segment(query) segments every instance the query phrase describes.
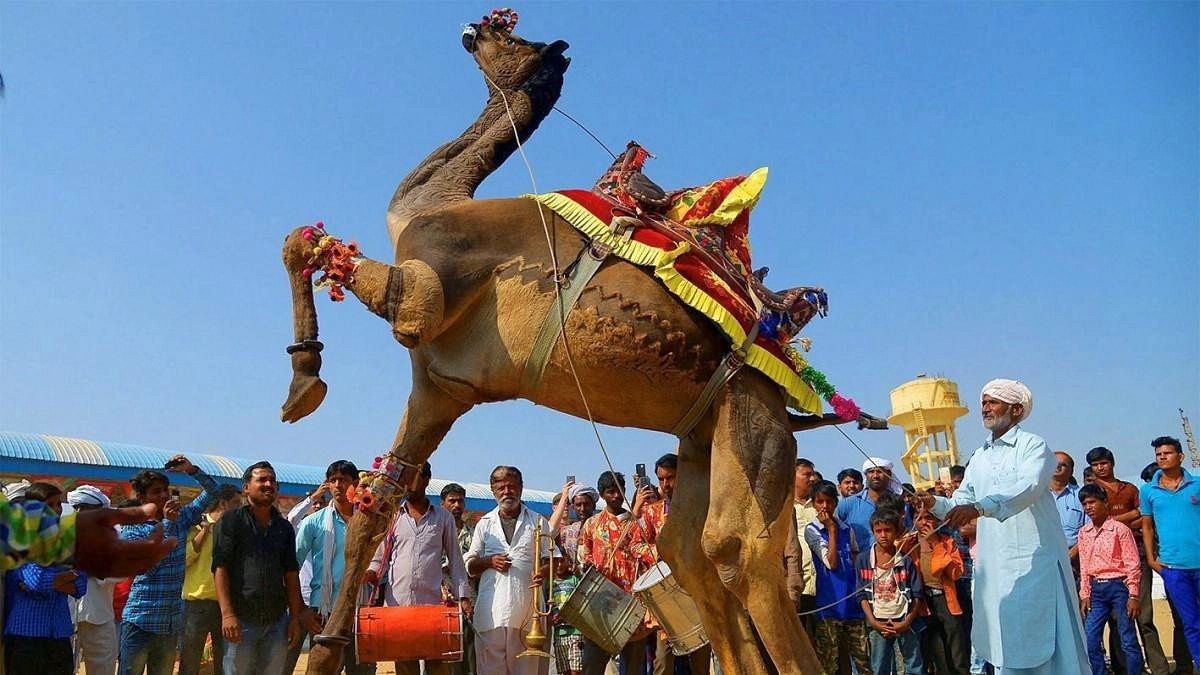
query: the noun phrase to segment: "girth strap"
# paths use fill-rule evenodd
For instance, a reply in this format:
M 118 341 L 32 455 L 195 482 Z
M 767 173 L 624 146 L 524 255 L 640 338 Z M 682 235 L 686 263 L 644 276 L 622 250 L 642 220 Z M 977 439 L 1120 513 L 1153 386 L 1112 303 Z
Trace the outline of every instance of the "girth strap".
M 583 248 L 563 280 L 559 291 L 535 340 L 530 354 L 524 368 L 522 378 L 522 391 L 531 392 L 541 378 L 551 353 L 563 330 L 567 316 L 578 301 L 584 289 L 612 250 L 597 242 L 591 241 Z
M 683 417 L 672 430 L 672 434 L 680 438 L 686 437 L 707 412 L 720 389 L 726 385 L 741 368 L 745 362 L 746 355 L 758 336 L 759 325 L 756 321 L 751 330 L 740 347 L 726 355 L 712 375 L 700 395 Z

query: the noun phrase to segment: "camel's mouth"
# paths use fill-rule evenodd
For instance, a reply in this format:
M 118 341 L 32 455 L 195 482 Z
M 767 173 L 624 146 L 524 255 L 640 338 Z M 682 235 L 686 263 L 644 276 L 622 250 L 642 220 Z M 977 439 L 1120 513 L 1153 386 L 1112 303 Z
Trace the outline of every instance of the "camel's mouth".
M 479 28 L 479 24 L 466 24 L 463 28 L 461 39 L 464 49 L 469 53 L 474 53 L 475 43 L 478 36 Z

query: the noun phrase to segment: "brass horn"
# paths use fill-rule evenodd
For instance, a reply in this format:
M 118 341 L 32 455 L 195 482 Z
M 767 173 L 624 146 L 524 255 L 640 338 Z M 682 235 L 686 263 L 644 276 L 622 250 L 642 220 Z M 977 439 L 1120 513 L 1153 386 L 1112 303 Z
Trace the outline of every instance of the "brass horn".
M 517 658 L 528 657 L 543 657 L 549 659 L 552 655 L 544 649 L 548 638 L 544 625 L 545 620 L 550 614 L 549 607 L 543 609 L 542 588 L 540 583 L 531 583 L 532 594 L 530 618 L 526 623 L 528 628 L 522 637 L 522 641 L 526 649 L 517 655 Z M 542 531 L 541 519 L 537 518 L 535 526 L 533 549 L 534 569 L 534 576 L 541 565 Z M 551 554 L 549 574 L 553 585 L 554 560 Z

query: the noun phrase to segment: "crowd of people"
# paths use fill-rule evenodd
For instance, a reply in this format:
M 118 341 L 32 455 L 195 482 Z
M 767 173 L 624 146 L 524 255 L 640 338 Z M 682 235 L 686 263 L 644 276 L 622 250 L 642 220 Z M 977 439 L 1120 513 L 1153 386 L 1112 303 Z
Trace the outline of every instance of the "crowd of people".
M 1076 482 L 1074 459 L 1019 426 L 1032 409 L 1032 396 L 1022 384 L 1000 381 L 983 390 L 983 418 L 991 435 L 965 466 L 956 466 L 928 492 L 898 483 L 889 460 L 873 457 L 828 481 L 807 458 L 796 460 L 792 531 L 783 562 L 792 600 L 826 673 L 953 674 L 1193 673 L 1193 654 L 1200 653 L 1200 486 L 1185 468 L 1180 440 L 1159 436 L 1139 487 L 1116 478 L 1114 453 L 1100 446 L 1085 453 L 1088 471 Z M 67 675 L 81 665 L 88 675 L 195 674 L 209 657 L 217 674 L 262 675 L 293 673 L 304 642 L 318 639 L 342 590 L 348 529 L 360 472 L 348 459 L 330 463 L 324 482 L 285 515 L 279 511 L 276 471 L 265 460 L 246 468 L 241 489 L 219 484 L 180 454 L 162 471 L 144 470 L 131 478 L 135 504 L 153 506 L 163 519 L 120 526 L 122 541 L 174 539 L 162 559 L 132 578 L 98 577 L 66 565 L 31 559 L 6 572 L 4 587 L 4 664 L 7 675 Z M 465 616 L 464 653 L 459 661 L 396 662 L 398 674 L 543 675 L 550 667 L 545 658 L 522 658 L 535 586 L 543 587 L 552 612 L 547 647 L 563 675 L 599 675 L 618 667 L 627 675 L 686 673 L 706 675 L 714 666 L 708 646 L 677 659 L 662 627 L 648 613 L 627 643 L 612 653 L 558 613 L 587 570 L 594 569 L 626 593 L 659 559 L 657 539 L 667 521 L 678 475 L 676 454 L 667 453 L 654 462 L 654 481 L 639 468 L 630 487 L 621 473 L 606 471 L 592 484 L 567 480 L 547 519 L 523 503 L 523 476 L 516 466 L 497 466 L 489 476 L 496 507 L 468 524 L 464 487 L 447 483 L 436 504 L 426 496 L 433 467 L 422 466 L 355 591 L 367 604 L 393 607 L 445 604 Z M 103 491 L 85 484 L 65 493 L 52 483 L 22 483 L 6 487 L 4 506 L 25 502 L 60 513 L 64 502 L 80 514 L 112 506 Z M 1154 571 L 1162 577 L 1176 628 L 1173 672 L 1160 644 L 1150 594 Z M 168 473 L 189 474 L 203 489 L 197 498 L 182 506 Z M 344 673 L 375 673 L 375 663 L 358 663 L 353 639 L 341 649 Z M 548 545 L 534 547 L 537 532 L 546 533 Z

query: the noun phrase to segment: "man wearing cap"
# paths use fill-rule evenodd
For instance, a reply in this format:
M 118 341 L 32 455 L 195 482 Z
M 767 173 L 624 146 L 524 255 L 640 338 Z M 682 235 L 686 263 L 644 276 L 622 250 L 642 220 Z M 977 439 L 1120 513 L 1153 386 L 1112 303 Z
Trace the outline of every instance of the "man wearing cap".
M 1067 552 L 1067 544 L 1050 486 L 1056 463 L 1055 456 L 1043 439 L 1022 429 L 1018 423 L 1028 418 L 1033 406 L 1032 394 L 1024 384 L 1011 380 L 992 380 L 981 390 L 982 423 L 992 434 L 972 456 L 961 485 L 950 498 L 922 495 L 922 504 L 951 527 L 959 527 L 977 518 L 977 553 L 974 571 L 975 584 L 972 641 L 980 656 L 994 667 L 999 675 L 1086 675 L 1090 673 L 1077 595 Z
M 870 519 L 876 510 L 878 501 L 889 496 L 900 496 L 901 485 L 893 476 L 893 463 L 889 460 L 877 457 L 871 457 L 863 462 L 862 471 L 866 479 L 866 487 L 858 493 L 839 501 L 836 512 L 837 519 L 851 527 L 860 546 L 864 551 L 875 542 L 871 528 Z
M 85 596 L 79 601 L 76 619 L 76 642 L 78 650 L 78 659 L 83 663 L 86 675 L 111 675 L 115 672 L 118 655 L 118 644 L 113 603 L 113 587 L 121 578 L 97 578 L 88 576 Z M 90 485 L 81 485 L 67 494 L 67 502 L 78 512 L 111 507 L 110 499 L 97 487 Z

